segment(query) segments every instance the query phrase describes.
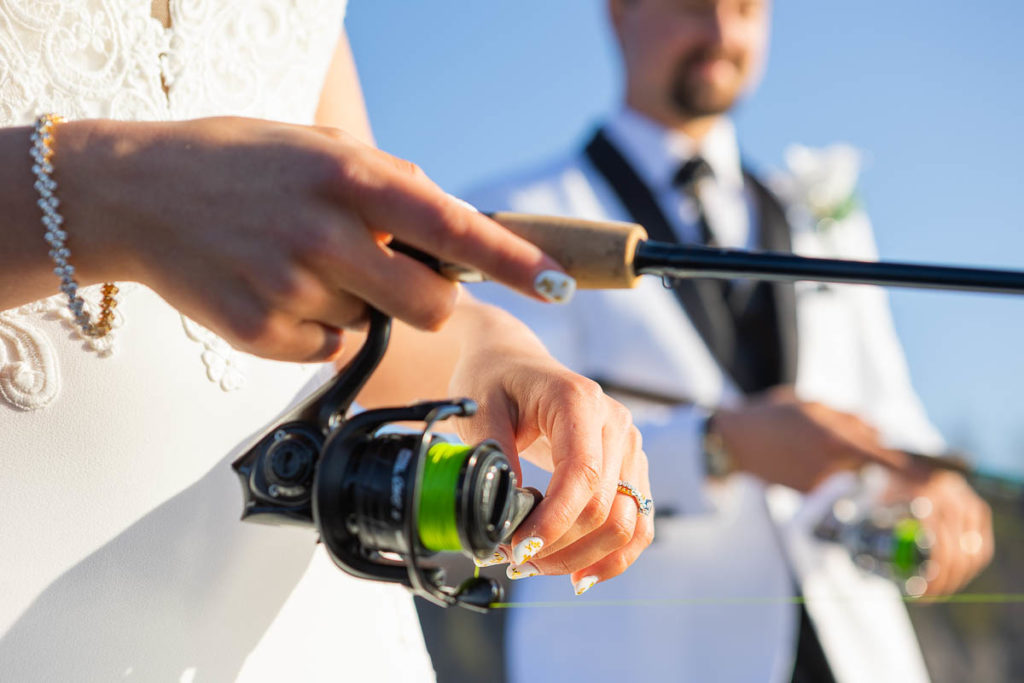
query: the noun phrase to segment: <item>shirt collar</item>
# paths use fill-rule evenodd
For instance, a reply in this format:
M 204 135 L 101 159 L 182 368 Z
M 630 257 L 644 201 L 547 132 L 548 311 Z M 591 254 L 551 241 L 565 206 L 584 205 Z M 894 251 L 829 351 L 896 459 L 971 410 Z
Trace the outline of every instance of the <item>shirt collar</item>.
M 604 130 L 641 177 L 651 188 L 658 191 L 670 188 L 674 177 L 679 168 L 697 153 L 703 156 L 711 168 L 719 185 L 741 189 L 744 184 L 739 151 L 734 126 L 728 118 L 720 116 L 699 147 L 691 138 L 680 131 L 668 129 L 639 113 L 624 107 L 606 123 Z

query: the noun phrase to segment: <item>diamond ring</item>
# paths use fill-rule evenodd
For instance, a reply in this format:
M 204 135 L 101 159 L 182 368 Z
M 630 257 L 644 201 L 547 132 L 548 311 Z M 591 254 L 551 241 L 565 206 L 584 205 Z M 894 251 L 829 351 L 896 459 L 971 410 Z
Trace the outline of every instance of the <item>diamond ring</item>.
M 619 480 L 617 486 L 617 492 L 631 496 L 637 504 L 638 510 L 640 515 L 648 516 L 652 513 L 654 504 L 652 499 L 643 495 L 633 486 L 627 482 Z

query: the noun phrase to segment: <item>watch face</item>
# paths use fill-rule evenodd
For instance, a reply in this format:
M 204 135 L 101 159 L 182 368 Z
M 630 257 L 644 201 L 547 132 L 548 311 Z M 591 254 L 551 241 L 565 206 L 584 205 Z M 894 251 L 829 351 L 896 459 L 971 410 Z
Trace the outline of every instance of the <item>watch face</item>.
M 732 473 L 732 460 L 725 447 L 723 439 L 714 428 L 713 415 L 705 421 L 703 441 L 703 447 L 705 466 L 708 475 L 712 477 L 724 477 Z

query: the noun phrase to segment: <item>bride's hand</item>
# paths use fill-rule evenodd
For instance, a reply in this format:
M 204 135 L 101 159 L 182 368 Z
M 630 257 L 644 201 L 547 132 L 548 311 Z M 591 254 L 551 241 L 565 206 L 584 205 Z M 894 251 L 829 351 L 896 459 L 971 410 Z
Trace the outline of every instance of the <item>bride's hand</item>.
M 497 280 L 538 298 L 533 282 L 542 271 L 562 269 L 536 248 L 446 195 L 415 166 L 365 145 L 340 131 L 237 118 L 220 118 L 170 123 L 70 122 L 56 130 L 57 174 L 66 221 L 72 234 L 80 284 L 109 280 L 137 280 L 153 288 L 172 305 L 245 351 L 282 360 L 323 360 L 339 352 L 341 329 L 362 323 L 366 302 L 420 329 L 436 329 L 451 314 L 457 292 L 454 285 L 415 260 L 386 248 L 390 236 L 449 261 L 473 266 Z
M 465 345 L 451 379 L 449 395 L 474 397 L 480 407 L 474 418 L 457 422 L 460 437 L 469 444 L 489 438 L 498 441 L 517 469 L 519 456 L 553 472 L 544 500 L 515 533 L 511 548 L 502 551 L 513 564 L 508 573 L 513 578 L 544 574 L 569 574 L 577 592 L 622 573 L 650 543 L 653 537 L 653 518 L 638 513 L 638 505 L 631 496 L 617 493 L 617 482 L 627 481 L 645 495 L 650 491 L 647 461 L 641 447 L 641 437 L 627 409 L 604 394 L 596 383 L 573 373 L 553 359 L 525 326 L 502 312 L 493 315 L 487 329 L 489 341 Z

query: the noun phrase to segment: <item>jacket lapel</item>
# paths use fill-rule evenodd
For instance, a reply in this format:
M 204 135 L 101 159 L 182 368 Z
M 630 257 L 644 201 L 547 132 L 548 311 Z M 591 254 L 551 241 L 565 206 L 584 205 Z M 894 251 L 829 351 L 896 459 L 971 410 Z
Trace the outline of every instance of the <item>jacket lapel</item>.
M 759 219 L 759 247 L 765 251 L 792 253 L 791 234 L 784 207 L 773 193 L 751 173 L 744 169 L 744 176 L 747 186 L 753 191 Z M 780 381 L 785 384 L 795 384 L 797 376 L 798 348 L 798 340 L 795 287 L 793 283 L 781 282 L 772 282 L 771 286 L 773 291 L 779 341 Z

